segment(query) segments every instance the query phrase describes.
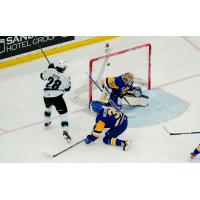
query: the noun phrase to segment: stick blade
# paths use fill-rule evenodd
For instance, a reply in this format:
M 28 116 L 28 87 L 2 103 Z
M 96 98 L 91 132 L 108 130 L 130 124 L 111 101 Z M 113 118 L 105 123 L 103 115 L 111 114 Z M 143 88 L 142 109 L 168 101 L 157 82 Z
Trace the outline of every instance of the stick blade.
M 168 133 L 170 135 L 177 135 L 177 133 L 173 133 L 169 132 L 168 128 L 165 126 L 163 126 L 163 128 L 167 134 Z
M 163 128 L 167 134 L 168 133 L 170 136 L 171 134 L 165 125 L 164 127 L 163 125 Z
M 54 157 L 54 155 L 50 153 L 46 152 L 42 152 L 42 153 L 45 157 L 52 158 Z

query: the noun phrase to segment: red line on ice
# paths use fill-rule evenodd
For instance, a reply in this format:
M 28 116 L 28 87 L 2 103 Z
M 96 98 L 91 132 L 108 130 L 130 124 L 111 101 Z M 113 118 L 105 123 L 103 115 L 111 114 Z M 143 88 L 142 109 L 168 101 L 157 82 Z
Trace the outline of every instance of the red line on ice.
M 152 88 L 159 88 L 170 85 L 180 82 L 194 78 L 199 77 L 200 75 L 200 74 L 196 74 L 191 76 L 190 76 L 182 78 L 182 79 L 177 80 L 167 83 L 154 87 Z
M 200 76 L 200 74 L 196 74 L 191 76 L 190 76 L 177 80 L 164 84 L 154 87 L 154 88 L 158 88 L 174 84 L 180 82 L 190 79 L 195 78 Z M 182 36 L 183 39 L 185 40 L 197 50 L 200 51 L 200 48 L 188 38 L 186 36 Z
M 43 123 L 44 123 L 43 120 L 41 121 L 30 124 L 28 124 L 24 126 L 9 130 L 5 131 L 4 132 L 0 134 L 0 136 L 5 134 L 13 132 L 27 128 L 29 128 L 36 125 Z M 84 108 L 85 109 L 80 109 L 70 112 L 69 113 L 69 114 L 73 114 L 79 112 L 87 110 Z M 53 119 L 55 119 L 59 117 L 60 116 L 52 118 Z M 1 128 L 0 130 L 2 130 Z
M 183 36 L 183 40 L 184 39 L 197 50 L 200 51 L 200 48 L 188 38 L 185 36 Z
M 0 131 L 6 132 L 6 130 L 0 128 Z

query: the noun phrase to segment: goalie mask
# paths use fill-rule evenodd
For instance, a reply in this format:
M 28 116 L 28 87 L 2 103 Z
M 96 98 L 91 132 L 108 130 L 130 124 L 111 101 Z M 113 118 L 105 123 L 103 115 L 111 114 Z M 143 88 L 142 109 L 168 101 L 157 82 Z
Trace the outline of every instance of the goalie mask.
M 57 65 L 56 68 L 57 71 L 63 73 L 67 68 L 67 61 L 63 59 L 64 60 L 60 60 Z
M 122 78 L 126 85 L 131 86 L 134 82 L 134 75 L 130 72 L 128 72 L 124 74 L 123 73 Z

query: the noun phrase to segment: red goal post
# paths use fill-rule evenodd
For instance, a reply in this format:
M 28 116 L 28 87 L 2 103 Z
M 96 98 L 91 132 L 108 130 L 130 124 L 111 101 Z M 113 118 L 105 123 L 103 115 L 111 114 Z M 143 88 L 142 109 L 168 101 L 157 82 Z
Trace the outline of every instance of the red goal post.
M 148 49 L 148 65 L 147 83 L 147 89 L 150 90 L 151 88 L 151 59 L 152 47 L 150 43 L 148 43 L 141 45 L 137 46 L 127 49 L 119 51 L 109 54 L 95 58 L 90 60 L 89 65 L 89 73 L 92 77 L 93 67 L 94 62 L 104 59 L 113 57 L 114 56 L 122 54 L 133 51 L 134 53 L 134 51 L 139 49 L 146 48 Z M 93 84 L 91 80 L 89 80 L 89 104 L 92 101 L 93 97 Z

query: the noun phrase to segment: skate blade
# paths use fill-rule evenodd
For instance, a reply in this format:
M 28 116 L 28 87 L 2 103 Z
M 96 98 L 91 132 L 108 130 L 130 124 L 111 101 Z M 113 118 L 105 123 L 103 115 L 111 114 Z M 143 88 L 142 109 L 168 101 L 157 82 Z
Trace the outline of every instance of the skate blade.
M 69 143 L 73 142 L 72 141 L 72 139 L 68 139 L 64 138 L 66 142 L 67 141 Z

